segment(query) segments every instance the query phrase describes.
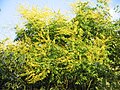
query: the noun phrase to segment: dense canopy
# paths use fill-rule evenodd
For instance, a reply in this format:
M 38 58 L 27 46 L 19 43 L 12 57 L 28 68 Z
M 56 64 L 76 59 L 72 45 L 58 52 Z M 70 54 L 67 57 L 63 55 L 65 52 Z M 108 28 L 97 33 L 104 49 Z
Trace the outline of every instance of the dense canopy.
M 25 8 L 21 6 L 19 11 L 21 14 L 21 18 L 24 18 L 25 22 L 21 28 L 18 24 L 16 27 L 16 35 L 15 41 L 14 39 L 15 44 L 11 44 L 5 45 L 3 41 L 0 44 L 0 85 L 2 89 L 13 90 L 31 90 L 35 89 L 44 90 L 118 90 L 120 87 L 120 45 L 120 36 L 114 31 L 120 29 L 120 20 L 113 21 L 111 16 L 109 12 L 109 6 L 107 0 L 99 0 L 94 6 L 89 2 L 77 2 L 72 5 L 75 16 L 70 20 L 64 15 L 62 15 L 60 11 L 54 12 L 49 9 L 44 9 L 38 10 L 40 9 L 34 7 L 30 8 Z

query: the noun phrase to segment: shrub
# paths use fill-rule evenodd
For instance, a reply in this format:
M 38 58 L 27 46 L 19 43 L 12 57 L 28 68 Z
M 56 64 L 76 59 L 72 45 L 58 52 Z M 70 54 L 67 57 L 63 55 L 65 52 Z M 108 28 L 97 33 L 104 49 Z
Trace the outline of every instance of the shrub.
M 78 2 L 75 4 L 73 4 L 74 8 L 75 15 L 76 15 L 73 19 L 69 20 L 63 15 L 59 12 L 52 12 L 51 10 L 47 9 L 40 10 L 40 11 L 36 8 L 27 9 L 21 6 L 20 12 L 22 16 L 26 21 L 23 27 L 16 26 L 17 33 L 16 31 L 17 36 L 15 40 L 16 44 L 14 46 L 13 44 L 5 46 L 4 44 L 1 44 L 0 49 L 0 67 L 1 65 L 0 72 L 0 79 L 2 82 L 1 84 L 3 88 L 12 89 L 32 89 L 59 90 L 102 90 L 106 89 L 109 90 L 115 89 L 119 89 L 120 86 L 119 81 L 119 71 L 115 71 L 111 65 L 116 65 L 116 59 L 119 63 L 119 51 L 116 51 L 119 45 L 119 40 L 115 39 L 116 33 L 113 31 L 117 28 L 111 19 L 111 17 L 109 14 L 109 10 L 107 7 L 107 2 L 98 2 L 96 7 L 91 7 L 88 2 Z M 113 43 L 117 43 L 116 48 L 113 47 Z

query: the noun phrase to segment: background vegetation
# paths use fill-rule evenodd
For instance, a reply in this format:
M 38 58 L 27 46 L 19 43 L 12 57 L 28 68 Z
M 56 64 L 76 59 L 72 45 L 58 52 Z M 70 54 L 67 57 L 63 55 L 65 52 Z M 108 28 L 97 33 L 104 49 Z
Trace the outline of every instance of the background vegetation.
M 102 0 L 98 0 L 98 2 L 94 6 L 87 2 L 77 2 L 73 4 L 73 10 L 75 17 L 69 20 L 63 15 L 59 12 L 53 12 L 49 9 L 44 9 L 40 10 L 36 8 L 25 8 L 21 6 L 19 11 L 21 14 L 21 18 L 25 19 L 24 25 L 22 27 L 16 26 L 16 35 L 15 41 L 14 39 L 15 44 L 5 44 L 5 42 L 0 42 L 0 83 L 1 89 L 6 90 L 119 90 L 120 86 L 120 44 L 120 38 L 119 33 L 114 31 L 120 29 L 120 20 L 113 21 L 111 16 L 109 12 L 109 6 L 107 1 Z

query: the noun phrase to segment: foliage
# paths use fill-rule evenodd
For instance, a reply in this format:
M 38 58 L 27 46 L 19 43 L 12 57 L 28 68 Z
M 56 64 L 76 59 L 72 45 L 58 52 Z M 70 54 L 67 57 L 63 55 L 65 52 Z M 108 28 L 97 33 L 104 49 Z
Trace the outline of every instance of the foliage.
M 49 90 L 86 90 L 118 90 L 120 87 L 120 73 L 118 68 L 120 60 L 119 49 L 120 42 L 114 31 L 119 28 L 119 21 L 113 22 L 109 13 L 108 3 L 103 0 L 99 0 L 97 4 L 93 7 L 87 2 L 78 2 L 73 5 L 73 10 L 76 16 L 73 19 L 69 20 L 63 15 L 59 12 L 53 12 L 49 9 L 45 9 L 39 10 L 36 8 L 27 9 L 23 7 L 20 8 L 20 12 L 22 16 L 25 20 L 24 26 L 22 27 L 16 26 L 17 33 L 16 31 L 17 36 L 15 40 L 16 44 L 5 45 L 4 43 L 0 43 L 0 78 L 2 89 L 14 89 L 12 90 L 19 89 L 39 89 L 44 90 L 42 89 Z

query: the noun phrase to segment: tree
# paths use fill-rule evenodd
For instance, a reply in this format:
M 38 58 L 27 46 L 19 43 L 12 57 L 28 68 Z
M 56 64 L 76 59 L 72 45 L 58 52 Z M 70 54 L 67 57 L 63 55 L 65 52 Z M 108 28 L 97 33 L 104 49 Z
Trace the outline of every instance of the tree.
M 114 70 L 111 66 L 115 66 L 117 59 L 119 62 L 119 51 L 115 50 L 119 47 L 119 41 L 115 37 L 116 33 L 113 31 L 119 28 L 117 21 L 113 22 L 109 13 L 108 4 L 105 0 L 99 0 L 97 4 L 93 7 L 87 2 L 78 2 L 73 5 L 75 14 L 76 16 L 69 21 L 66 17 L 59 12 L 53 12 L 49 9 L 45 9 L 39 10 L 36 8 L 27 9 L 21 6 L 20 12 L 22 16 L 25 20 L 25 23 L 23 27 L 16 26 L 17 33 L 16 31 L 17 36 L 15 40 L 16 44 L 14 45 L 10 45 L 4 46 L 4 44 L 1 44 L 0 49 L 1 53 L 0 54 L 1 58 L 0 62 L 1 70 L 0 72 L 1 76 L 1 80 L 5 82 L 2 84 L 3 88 L 15 89 L 19 88 L 20 89 L 28 89 L 32 88 L 56 90 L 62 89 L 65 90 L 76 90 L 74 89 L 81 90 L 87 90 L 92 89 L 90 90 L 115 89 L 120 89 L 119 78 L 119 71 Z M 116 48 L 113 47 L 113 43 L 117 43 Z

